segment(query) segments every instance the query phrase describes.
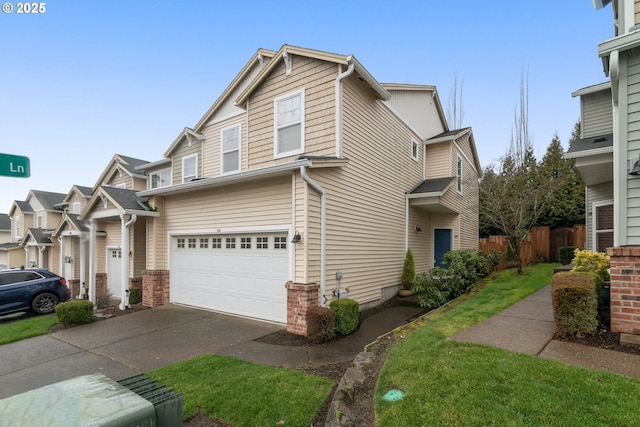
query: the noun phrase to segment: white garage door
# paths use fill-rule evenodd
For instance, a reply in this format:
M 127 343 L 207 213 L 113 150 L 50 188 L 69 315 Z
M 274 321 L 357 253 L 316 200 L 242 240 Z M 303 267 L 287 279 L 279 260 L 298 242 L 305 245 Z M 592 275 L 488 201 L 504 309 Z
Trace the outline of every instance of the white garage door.
M 248 234 L 218 235 L 177 236 L 172 238 L 171 247 L 171 268 L 170 273 L 172 301 L 178 303 L 240 315 L 278 322 L 286 323 L 286 303 L 287 297 L 285 284 L 289 278 L 289 259 L 287 233 L 260 233 Z

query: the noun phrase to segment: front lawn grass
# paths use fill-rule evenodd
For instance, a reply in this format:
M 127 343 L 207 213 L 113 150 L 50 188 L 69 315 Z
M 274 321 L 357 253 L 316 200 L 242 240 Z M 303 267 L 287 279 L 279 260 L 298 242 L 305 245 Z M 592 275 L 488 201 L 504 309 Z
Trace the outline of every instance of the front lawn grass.
M 58 320 L 56 314 L 50 314 L 48 315 L 34 316 L 9 322 L 5 324 L 0 324 L 0 345 L 6 344 L 37 336 L 46 334 L 50 327 L 58 323 Z
M 214 419 L 222 420 L 237 427 L 248 426 L 274 426 L 282 420 L 285 426 L 309 426 L 331 392 L 334 384 L 330 379 L 305 374 L 298 371 L 260 365 L 225 356 L 215 355 L 204 355 L 147 373 L 150 377 L 184 395 L 184 420 L 190 418 L 200 412 Z
M 391 349 L 379 378 L 375 401 L 377 426 L 440 426 L 444 425 L 549 426 L 585 425 L 594 426 L 624 426 L 640 424 L 640 416 L 634 396 L 640 395 L 640 381 L 604 372 L 590 370 L 536 357 L 485 346 L 450 341 L 447 337 L 491 316 L 550 283 L 553 265 L 540 265 L 526 268 L 523 276 L 517 276 L 514 271 L 507 271 L 494 275 L 477 295 L 435 312 Z M 401 389 L 405 394 L 405 398 L 397 402 L 386 402 L 381 397 L 391 388 Z

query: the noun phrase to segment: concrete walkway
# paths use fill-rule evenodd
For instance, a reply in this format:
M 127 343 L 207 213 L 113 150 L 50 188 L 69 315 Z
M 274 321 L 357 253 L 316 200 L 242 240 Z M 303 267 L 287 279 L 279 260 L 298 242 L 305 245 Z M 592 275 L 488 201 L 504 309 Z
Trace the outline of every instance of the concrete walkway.
M 551 298 L 551 286 L 547 286 L 498 314 L 449 338 L 458 341 L 489 345 L 515 352 L 524 353 L 593 369 L 602 370 L 640 379 L 640 355 L 630 354 L 578 344 L 555 340 L 553 338 L 555 328 Z
M 200 355 L 214 353 L 272 366 L 303 367 L 318 364 L 332 364 L 350 361 L 377 337 L 397 327 L 422 310 L 415 307 L 393 307 L 367 318 L 354 334 L 336 342 L 318 346 L 280 346 L 257 342 L 255 339 L 283 329 L 283 325 L 273 324 L 175 305 L 166 305 L 63 330 L 54 333 L 0 346 L 0 399 L 80 375 L 100 373 L 117 380 L 155 369 Z

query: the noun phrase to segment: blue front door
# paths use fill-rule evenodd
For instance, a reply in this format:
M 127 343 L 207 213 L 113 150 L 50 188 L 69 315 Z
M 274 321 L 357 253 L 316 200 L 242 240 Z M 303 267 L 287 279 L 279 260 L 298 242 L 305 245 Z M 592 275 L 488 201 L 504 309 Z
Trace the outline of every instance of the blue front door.
M 449 252 L 452 248 L 451 247 L 451 243 L 452 229 L 434 229 L 434 266 L 439 267 L 443 267 L 445 266 L 443 262 L 445 253 Z

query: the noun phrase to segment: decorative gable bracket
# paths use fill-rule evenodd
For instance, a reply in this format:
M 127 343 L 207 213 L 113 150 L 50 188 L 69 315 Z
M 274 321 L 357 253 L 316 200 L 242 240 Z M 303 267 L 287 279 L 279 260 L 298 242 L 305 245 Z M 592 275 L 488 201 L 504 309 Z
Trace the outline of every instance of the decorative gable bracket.
M 290 75 L 292 72 L 292 57 L 286 52 L 284 52 L 283 55 L 283 59 L 285 64 L 286 70 L 286 75 Z

